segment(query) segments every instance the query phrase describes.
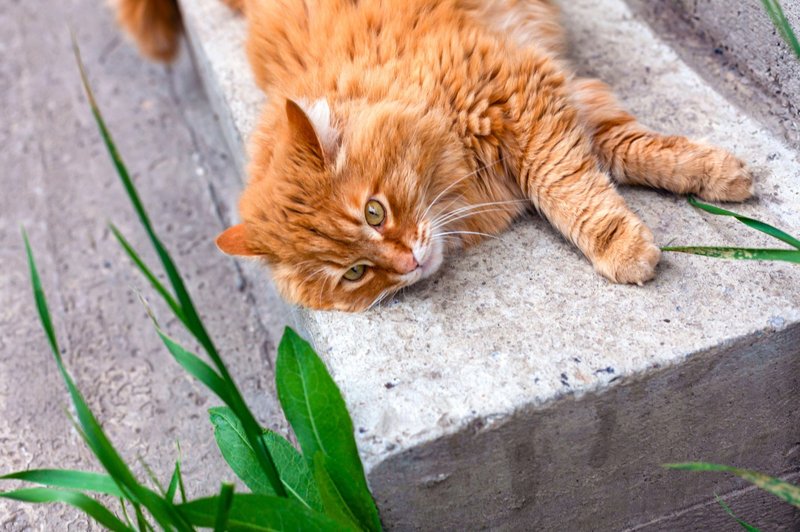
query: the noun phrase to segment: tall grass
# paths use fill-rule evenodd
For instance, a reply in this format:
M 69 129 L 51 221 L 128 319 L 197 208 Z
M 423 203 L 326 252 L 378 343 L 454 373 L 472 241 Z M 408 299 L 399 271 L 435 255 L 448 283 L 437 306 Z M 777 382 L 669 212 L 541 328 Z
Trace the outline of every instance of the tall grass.
M 0 479 L 20 480 L 39 485 L 0 493 L 0 497 L 33 503 L 62 502 L 76 507 L 103 526 L 114 531 L 151 531 L 155 525 L 165 530 L 188 531 L 204 526 L 217 530 L 382 530 L 378 512 L 370 493 L 356 446 L 352 422 L 339 390 L 322 362 L 308 343 L 287 327 L 280 343 L 276 365 L 276 386 L 281 407 L 300 444 L 300 452 L 281 436 L 260 426 L 243 398 L 206 329 L 174 261 L 156 233 L 97 105 L 76 46 L 75 54 L 84 88 L 101 136 L 128 197 L 169 281 L 166 287 L 117 228 L 111 226 L 116 239 L 168 308 L 203 348 L 208 361 L 189 351 L 166 334 L 153 319 L 154 329 L 175 361 L 216 395 L 225 404 L 208 411 L 218 446 L 227 463 L 251 492 L 236 493 L 232 484 L 222 484 L 217 494 L 187 501 L 180 465 L 177 461 L 165 490 L 151 472 L 151 486 L 139 480 L 110 441 L 66 369 L 28 236 L 23 234 L 36 307 L 53 356 L 77 413 L 76 428 L 106 473 L 53 469 L 21 471 L 3 475 Z M 119 498 L 119 513 L 114 513 L 95 498 L 96 493 Z

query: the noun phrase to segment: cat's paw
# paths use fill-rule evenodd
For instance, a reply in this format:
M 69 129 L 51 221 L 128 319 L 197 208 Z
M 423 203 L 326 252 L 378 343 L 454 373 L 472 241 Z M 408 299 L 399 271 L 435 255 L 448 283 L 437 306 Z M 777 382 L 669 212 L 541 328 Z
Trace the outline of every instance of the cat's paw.
M 615 230 L 614 238 L 606 242 L 601 254 L 592 261 L 597 272 L 613 282 L 623 284 L 636 284 L 641 286 L 655 276 L 655 270 L 661 255 L 661 251 L 654 243 L 654 238 L 651 231 L 637 219 L 622 221 L 622 226 Z M 598 237 L 601 241 L 605 236 L 602 232 Z
M 724 149 L 718 148 L 713 148 L 703 159 L 703 175 L 700 180 L 700 186 L 696 193 L 700 198 L 710 201 L 737 202 L 745 201 L 753 196 L 754 190 L 753 178 L 745 163 Z

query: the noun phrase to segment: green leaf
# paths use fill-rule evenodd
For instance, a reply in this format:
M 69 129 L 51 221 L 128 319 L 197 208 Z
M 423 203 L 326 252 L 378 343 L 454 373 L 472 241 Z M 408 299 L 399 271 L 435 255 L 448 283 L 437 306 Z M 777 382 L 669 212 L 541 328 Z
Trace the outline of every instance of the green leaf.
M 223 532 L 226 530 L 229 518 L 230 511 L 233 500 L 234 488 L 233 484 L 229 484 L 223 483 L 218 499 L 218 503 L 217 514 L 214 527 L 214 532 Z
M 663 247 L 661 251 L 692 254 L 714 258 L 741 260 L 766 261 L 781 261 L 793 263 L 800 263 L 800 250 L 769 249 L 749 248 L 721 247 L 695 246 L 679 246 L 677 247 Z
M 315 484 L 314 476 L 308 464 L 291 443 L 277 433 L 268 430 L 263 434 L 263 439 L 278 468 L 282 483 L 288 492 L 299 502 L 311 510 L 322 511 L 323 507 L 319 492 Z
M 8 492 L 0 493 L 0 498 L 11 499 L 31 503 L 66 503 L 80 510 L 103 526 L 111 530 L 123 532 L 132 531 L 127 525 L 101 504 L 85 494 L 75 491 L 46 488 L 27 488 Z
M 253 493 L 267 495 L 276 495 L 267 476 L 260 468 L 254 451 L 248 442 L 242 425 L 229 407 L 216 407 L 209 410 L 210 420 L 214 428 L 214 433 L 217 444 L 224 458 L 233 471 Z
M 208 410 L 215 430 L 215 438 L 224 458 L 236 475 L 256 494 L 275 495 L 263 471 L 258 468 L 258 463 L 253 450 L 247 440 L 241 423 L 229 407 L 216 407 Z M 277 467 L 281 481 L 287 492 L 309 509 L 322 511 L 322 504 L 312 474 L 303 458 L 286 439 L 271 431 L 265 431 L 263 435 L 264 442 Z
M 314 468 L 314 476 L 319 490 L 326 514 L 346 526 L 357 528 L 368 528 L 363 526 L 358 525 L 358 519 L 348 506 L 345 497 L 336 485 L 330 476 L 327 470 L 325 456 L 322 452 L 317 452 L 314 456 L 313 460 Z
M 260 466 L 268 476 L 276 493 L 281 496 L 286 496 L 285 490 L 280 482 L 276 468 L 261 439 L 261 428 L 246 404 L 223 362 L 196 309 L 176 265 L 155 232 L 131 178 L 106 125 L 89 83 L 76 41 L 73 35 L 73 48 L 84 89 L 101 136 L 131 203 L 166 273 L 177 299 L 177 306 L 164 287 L 155 287 L 176 315 L 204 348 L 217 370 L 219 376 L 227 389 L 225 402 L 232 408 L 243 424 L 248 440 L 255 450 Z M 144 269 L 144 274 L 151 282 L 156 278 L 149 269 Z M 144 262 L 136 262 L 140 267 L 144 266 Z
M 800 250 L 800 240 L 775 227 L 755 219 L 751 218 L 711 205 L 700 202 L 692 196 L 688 196 L 689 203 L 698 208 L 714 215 L 733 217 L 742 223 L 754 229 L 786 243 Z
M 117 485 L 111 477 L 105 474 L 84 471 L 51 469 L 38 469 L 17 472 L 0 476 L 0 480 L 12 479 L 25 481 L 53 487 L 83 490 L 106 494 L 121 498 L 122 493 Z
M 760 532 L 760 530 L 744 521 L 735 515 L 729 506 L 717 495 L 716 498 L 717 501 L 724 510 L 734 519 L 735 519 L 740 526 L 749 532 Z
M 295 530 L 342 531 L 342 525 L 321 514 L 310 510 L 288 498 L 254 494 L 234 494 L 228 517 L 228 531 L 274 531 Z M 194 500 L 178 506 L 178 510 L 192 525 L 202 527 L 211 527 L 215 525 L 219 503 L 218 496 Z
M 158 292 L 177 318 L 186 325 L 186 319 L 179 304 L 172 295 L 144 262 L 139 255 L 122 234 L 112 223 L 110 229 L 126 253 L 131 259 L 140 271 L 148 280 L 153 288 Z
M 186 495 L 180 465 L 180 460 L 177 459 L 167 491 L 166 498 L 168 501 L 173 502 L 176 491 L 180 489 L 181 501 L 185 503 L 186 501 Z
M 787 43 L 794 52 L 797 57 L 800 58 L 800 42 L 794 32 L 786 17 L 780 4 L 777 0 L 761 0 L 764 7 L 781 36 Z
M 353 425 L 340 392 L 323 363 L 308 343 L 287 327 L 278 349 L 278 356 L 276 364 L 276 381 L 278 396 L 284 412 L 296 435 L 306 459 L 313 467 L 313 457 L 318 451 L 325 455 L 326 463 L 337 466 L 327 470 L 335 485 L 341 488 L 346 482 L 354 488 L 347 495 L 353 497 L 346 500 L 348 506 L 367 530 L 381 530 L 381 525 L 377 510 L 368 489 L 362 466 L 355 443 Z
M 182 530 L 186 530 L 172 506 L 139 483 L 106 436 L 65 367 L 61 356 L 45 296 L 27 235 L 23 230 L 23 235 L 37 310 L 49 341 L 52 353 L 62 378 L 66 385 L 76 411 L 81 434 L 89 447 L 126 497 L 137 503 L 145 504 L 155 519 L 163 526 L 172 523 Z
M 221 399 L 228 404 L 230 400 L 228 392 L 229 390 L 224 380 L 219 376 L 215 370 L 197 356 L 184 348 L 179 344 L 164 333 L 156 324 L 157 333 L 169 351 L 175 359 L 185 370 L 204 384 Z
M 703 462 L 690 462 L 688 463 L 665 464 L 664 467 L 675 470 L 696 471 L 710 471 L 731 473 L 740 477 L 796 507 L 800 507 L 800 487 L 764 474 L 759 472 L 722 465 Z

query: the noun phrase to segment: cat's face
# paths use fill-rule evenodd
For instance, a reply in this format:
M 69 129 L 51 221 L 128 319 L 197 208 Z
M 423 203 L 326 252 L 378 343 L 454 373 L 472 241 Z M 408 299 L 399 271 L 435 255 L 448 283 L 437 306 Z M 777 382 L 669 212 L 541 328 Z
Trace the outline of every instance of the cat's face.
M 362 311 L 397 291 L 435 273 L 443 261 L 446 240 L 436 218 L 443 213 L 441 199 L 458 193 L 458 187 L 448 187 L 456 176 L 467 173 L 454 148 L 448 145 L 449 133 L 433 117 L 422 117 L 415 111 L 389 104 L 354 112 L 349 118 L 360 126 L 342 137 L 333 126 L 324 122 L 330 118 L 328 109 L 316 104 L 305 111 L 288 100 L 286 131 L 276 137 L 268 165 L 251 169 L 255 173 L 240 202 L 243 223 L 227 230 L 217 239 L 221 250 L 231 254 L 263 257 L 269 263 L 277 287 L 286 299 L 310 308 Z

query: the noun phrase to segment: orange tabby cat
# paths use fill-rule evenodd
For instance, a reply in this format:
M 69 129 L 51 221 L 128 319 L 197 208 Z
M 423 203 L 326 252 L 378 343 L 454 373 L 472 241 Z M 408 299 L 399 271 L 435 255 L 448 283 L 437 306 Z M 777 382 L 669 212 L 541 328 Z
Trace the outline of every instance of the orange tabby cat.
M 752 196 L 752 180 L 743 163 L 725 150 L 649 131 L 617 103 L 608 86 L 597 80 L 577 78 L 564 57 L 565 40 L 557 8 L 548 0 L 240 0 L 227 2 L 244 11 L 249 23 L 247 52 L 259 86 L 268 94 L 268 102 L 251 141 L 250 181 L 240 201 L 242 223 L 223 232 L 216 242 L 225 253 L 263 258 L 271 268 L 277 287 L 289 301 L 317 309 L 364 310 L 383 298 L 436 272 L 447 254 L 501 232 L 532 205 L 581 250 L 599 273 L 614 282 L 642 284 L 653 277 L 660 253 L 652 234 L 616 191 L 613 183 L 644 185 L 715 200 L 740 201 Z

